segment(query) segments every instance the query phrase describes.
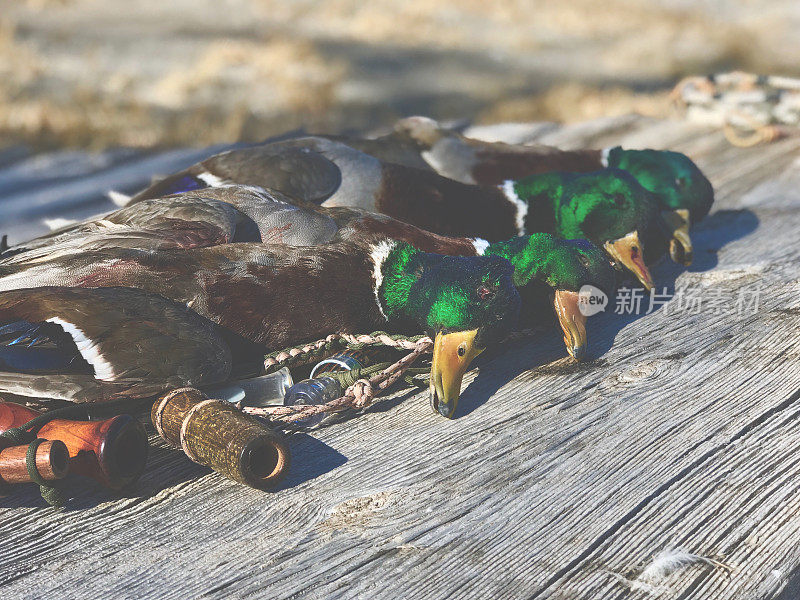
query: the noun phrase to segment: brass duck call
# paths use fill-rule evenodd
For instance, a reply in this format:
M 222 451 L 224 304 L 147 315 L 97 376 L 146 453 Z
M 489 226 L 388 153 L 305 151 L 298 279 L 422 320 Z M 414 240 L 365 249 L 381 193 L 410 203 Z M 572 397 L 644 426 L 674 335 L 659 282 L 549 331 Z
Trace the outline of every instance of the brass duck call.
M 57 419 L 48 422 L 37 431 L 36 436 L 48 440 L 59 440 L 65 444 L 69 454 L 71 471 L 92 478 L 113 489 L 120 489 L 138 479 L 144 469 L 148 453 L 147 435 L 141 423 L 131 415 L 119 415 L 112 418 L 100 421 L 80 421 Z M 0 432 L 22 425 L 41 414 L 17 403 L 3 402 L 0 406 Z
M 47 481 L 53 481 L 64 478 L 69 471 L 69 454 L 66 445 L 58 440 L 50 440 L 40 443 L 36 449 L 35 458 L 36 469 L 41 477 Z M 29 445 L 24 445 L 9 447 L 0 450 L 0 484 L 15 484 L 32 482 L 26 463 Z
M 210 467 L 235 481 L 260 489 L 270 489 L 284 475 L 288 468 L 290 457 L 288 448 L 280 435 L 254 418 L 243 413 L 227 402 L 210 399 L 199 390 L 192 388 L 181 388 L 168 393 L 155 402 L 151 414 L 152 422 L 162 437 L 176 447 L 181 447 L 186 455 L 195 462 Z

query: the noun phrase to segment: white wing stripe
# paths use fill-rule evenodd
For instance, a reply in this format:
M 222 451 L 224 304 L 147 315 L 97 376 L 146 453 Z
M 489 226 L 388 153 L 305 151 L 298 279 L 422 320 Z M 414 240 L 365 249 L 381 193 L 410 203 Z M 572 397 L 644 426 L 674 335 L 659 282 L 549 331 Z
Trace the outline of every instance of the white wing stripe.
M 99 351 L 97 344 L 87 337 L 83 331 L 73 324 L 55 317 L 46 320 L 61 326 L 63 330 L 71 336 L 77 348 L 81 355 L 94 369 L 96 379 L 104 381 L 113 381 L 116 375 L 112 366 Z

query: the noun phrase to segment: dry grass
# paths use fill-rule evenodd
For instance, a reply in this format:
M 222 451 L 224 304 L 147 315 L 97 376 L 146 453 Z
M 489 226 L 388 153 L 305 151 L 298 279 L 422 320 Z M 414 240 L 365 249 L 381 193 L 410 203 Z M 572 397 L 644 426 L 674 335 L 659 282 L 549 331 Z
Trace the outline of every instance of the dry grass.
M 757 50 L 753 43 L 762 32 L 748 24 L 720 19 L 718 14 L 667 6 L 640 0 L 572 0 L 568 2 L 504 0 L 408 0 L 398 3 L 393 0 L 329 0 L 325 2 L 286 2 L 282 0 L 253 0 L 264 15 L 269 15 L 272 21 L 290 22 L 302 32 L 347 39 L 365 43 L 461 50 L 483 50 L 497 52 L 534 52 L 555 44 L 598 42 L 605 48 L 600 62 L 608 60 L 624 72 L 645 66 L 649 70 L 661 74 L 661 66 L 648 61 L 678 64 L 685 60 L 693 61 L 696 51 L 711 52 L 711 61 L 737 57 L 746 49 L 753 55 Z
M 664 92 L 671 81 L 688 73 L 735 67 L 764 71 L 781 70 L 800 49 L 800 40 L 791 34 L 800 14 L 788 0 L 776 0 L 762 11 L 743 0 L 714 0 L 703 9 L 637 0 L 574 0 L 570 2 L 507 0 L 391 0 L 231 0 L 223 6 L 212 0 L 187 0 L 126 2 L 122 0 L 27 0 L 10 6 L 0 20 L 0 145 L 21 142 L 47 146 L 201 145 L 238 139 L 257 140 L 298 126 L 330 130 L 377 127 L 402 114 L 424 113 L 441 118 L 464 117 L 490 121 L 540 119 L 570 121 L 633 111 L 658 116 L 669 111 Z
M 201 94 L 212 97 L 224 94 L 226 87 L 242 80 L 252 82 L 256 92 L 266 92 L 265 103 L 277 103 L 292 111 L 313 114 L 329 110 L 335 99 L 335 89 L 346 71 L 346 66 L 342 61 L 328 60 L 321 55 L 313 43 L 305 40 L 296 41 L 281 38 L 262 42 L 230 40 L 211 42 L 197 61 L 187 69 L 183 68 L 177 69 L 167 75 L 158 83 L 156 91 L 156 102 L 169 108 L 178 109 L 192 103 L 192 97 Z
M 140 94 L 130 94 L 134 84 L 128 76 L 119 73 L 96 89 L 79 86 L 65 87 L 60 95 L 36 92 L 37 82 L 46 72 L 46 61 L 27 44 L 16 39 L 13 24 L 0 24 L 0 135 L 6 143 L 24 142 L 41 148 L 71 146 L 99 149 L 114 145 L 145 147 L 172 145 L 205 145 L 225 140 L 258 140 L 285 129 L 327 121 L 325 115 L 333 109 L 336 88 L 346 71 L 346 63 L 324 58 L 311 42 L 278 39 L 261 42 L 230 40 L 216 40 L 209 44 L 196 61 L 170 70 Z M 241 102 L 242 87 L 249 97 L 250 102 Z

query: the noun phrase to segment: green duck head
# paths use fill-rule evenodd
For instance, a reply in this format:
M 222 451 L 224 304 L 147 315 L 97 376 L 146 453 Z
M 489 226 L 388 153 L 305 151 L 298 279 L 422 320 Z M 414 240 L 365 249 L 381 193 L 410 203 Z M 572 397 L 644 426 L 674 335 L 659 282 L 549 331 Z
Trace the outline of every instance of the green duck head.
M 608 166 L 622 169 L 631 173 L 644 188 L 652 192 L 661 212 L 660 226 L 670 238 L 670 257 L 677 262 L 688 266 L 692 260 L 692 247 L 688 232 L 689 225 L 702 219 L 707 215 L 714 201 L 714 192 L 711 183 L 693 161 L 686 155 L 678 152 L 651 150 L 624 150 L 618 146 L 609 150 L 607 156 Z
M 519 197 L 525 199 L 536 197 L 535 206 L 530 206 L 525 218 L 526 231 L 547 230 L 566 239 L 587 239 L 606 251 L 614 264 L 629 269 L 648 290 L 653 286 L 652 278 L 645 263 L 641 237 L 656 221 L 657 209 L 651 195 L 629 173 L 616 169 L 606 169 L 591 173 L 551 173 L 529 177 L 516 183 L 514 189 Z
M 512 281 L 513 267 L 507 260 L 496 256 L 456 257 L 422 252 L 405 243 L 396 243 L 389 249 L 381 268 L 382 280 L 378 289 L 378 297 L 390 322 L 399 325 L 414 326 L 427 332 L 435 339 L 430 380 L 431 402 L 435 412 L 452 419 L 457 406 L 462 378 L 472 360 L 488 346 L 503 339 L 516 325 L 520 308 L 520 296 Z
M 585 239 L 565 240 L 546 233 L 536 233 L 488 245 L 484 254 L 506 258 L 514 267 L 513 281 L 522 294 L 524 309 L 524 318 L 532 323 L 542 318 L 542 297 L 551 303 L 564 335 L 564 340 L 568 353 L 576 360 L 583 360 L 587 347 L 586 316 L 581 309 L 581 291 L 588 292 L 586 286 L 593 286 L 609 297 L 615 289 L 615 271 L 609 262 L 606 254 L 592 243 Z

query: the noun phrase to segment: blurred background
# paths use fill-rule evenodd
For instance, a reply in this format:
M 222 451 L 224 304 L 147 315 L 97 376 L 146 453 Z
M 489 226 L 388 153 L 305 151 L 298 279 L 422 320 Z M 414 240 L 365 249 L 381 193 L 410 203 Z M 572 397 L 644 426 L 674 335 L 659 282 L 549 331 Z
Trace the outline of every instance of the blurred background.
M 540 120 L 573 121 L 632 112 L 661 117 L 670 113 L 668 90 L 684 75 L 734 69 L 800 75 L 800 4 L 795 0 L 570 0 L 566 2 L 507 0 L 132 0 L 2 0 L 0 14 L 0 147 L 21 144 L 39 149 L 77 148 L 202 146 L 236 140 L 255 141 L 294 128 L 332 132 L 375 129 L 411 113 L 482 123 Z

